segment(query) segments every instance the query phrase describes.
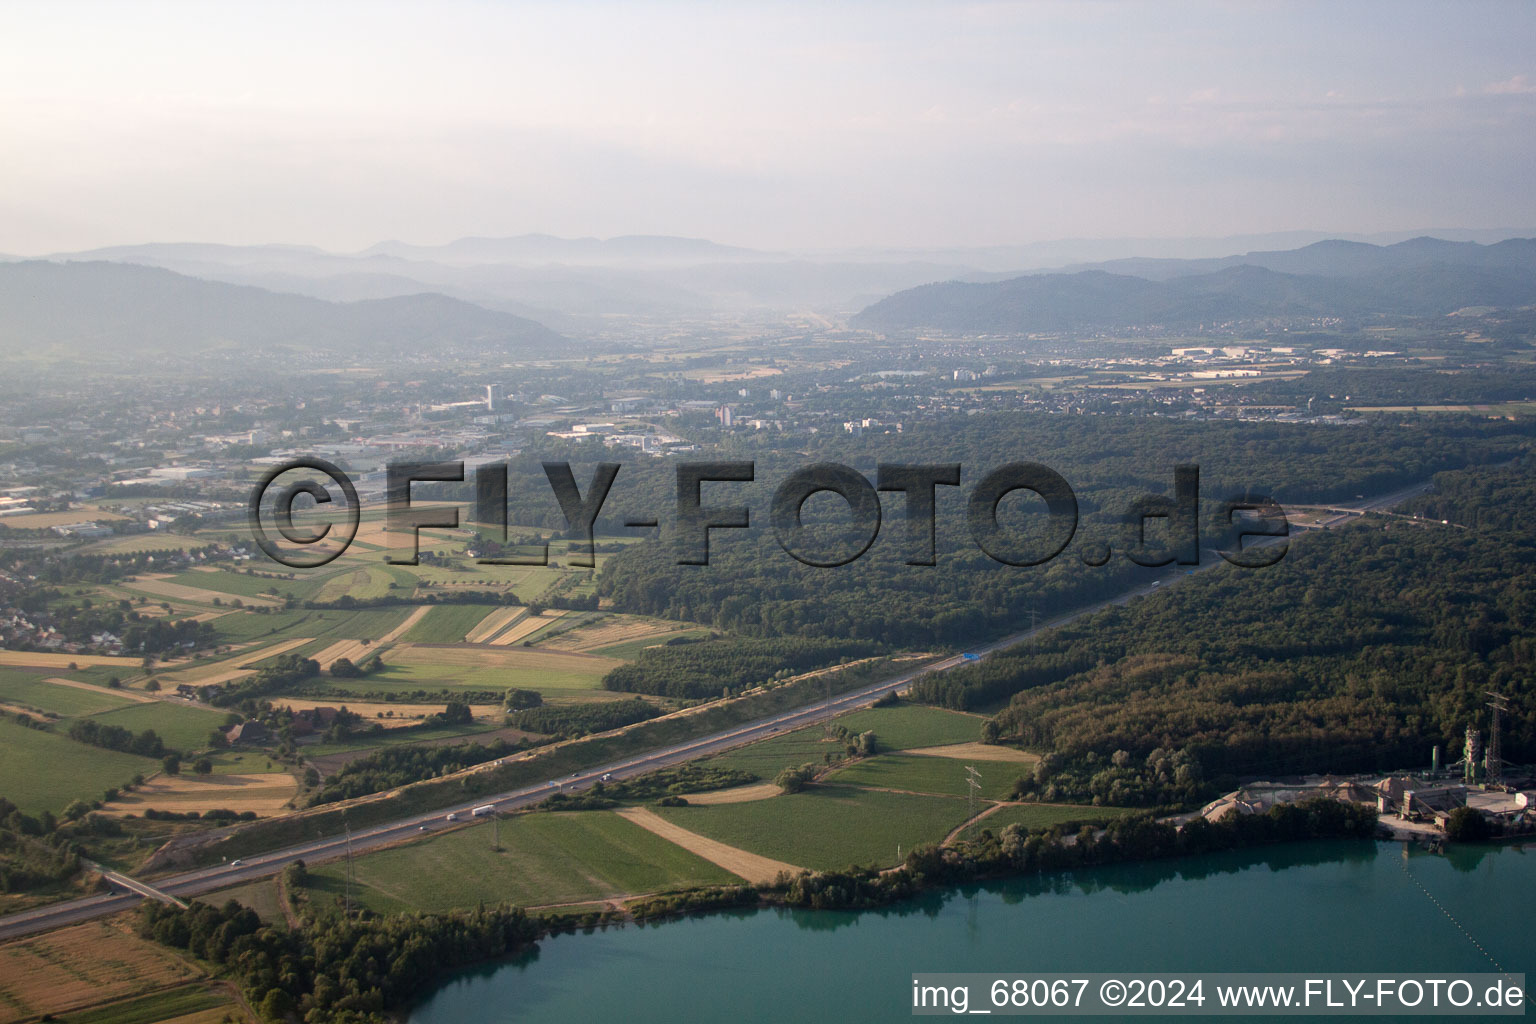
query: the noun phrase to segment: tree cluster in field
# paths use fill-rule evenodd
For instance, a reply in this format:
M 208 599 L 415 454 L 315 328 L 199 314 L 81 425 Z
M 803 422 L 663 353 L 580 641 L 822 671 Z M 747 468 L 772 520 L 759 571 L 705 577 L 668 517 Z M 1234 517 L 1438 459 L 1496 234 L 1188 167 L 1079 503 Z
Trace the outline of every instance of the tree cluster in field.
M 1214 824 L 1200 817 L 1179 828 L 1144 814 L 1110 821 L 1102 831 L 1088 825 L 1068 835 L 1059 828 L 1033 833 L 1015 823 L 994 834 L 990 829 L 950 847 L 924 846 L 911 851 L 898 869 L 854 868 L 839 872 L 804 873 L 793 877 L 781 874 L 772 888 L 788 905 L 824 909 L 875 907 L 906 899 L 925 888 L 966 883 L 976 879 L 1048 872 L 1129 861 L 1142 861 L 1311 839 L 1332 838 L 1371 839 L 1376 832 L 1376 815 L 1373 807 L 1323 799 L 1276 806 L 1266 813 L 1245 816 L 1234 813 Z
M 808 763 L 797 767 L 785 767 L 774 777 L 774 783 L 784 795 L 802 792 L 814 779 L 822 766 L 812 763 Z
M 729 638 L 675 646 L 667 645 L 644 648 L 635 662 L 612 669 L 602 680 L 607 690 L 694 699 L 721 695 L 726 690 L 738 690 L 776 678 L 782 678 L 877 653 L 880 646 L 870 641 L 800 638 L 794 636 L 771 638 Z
M 1233 776 L 1293 772 L 1387 770 L 1425 764 L 1435 743 L 1454 761 L 1469 724 L 1488 731 L 1485 690 L 1504 692 L 1512 701 L 1503 723 L 1504 756 L 1519 763 L 1536 759 L 1536 645 L 1526 624 L 1536 620 L 1536 537 L 1369 520 L 1351 527 L 1307 537 L 1281 564 L 1266 570 L 1204 573 L 1127 607 L 1109 609 L 1041 636 L 1034 651 L 1015 649 L 917 684 L 913 697 L 955 708 L 1014 696 L 986 730 L 989 737 L 1051 752 L 1019 791 L 1050 800 L 1081 800 L 1146 806 L 1194 800 L 1229 785 Z
M 148 729 L 136 734 L 126 728 L 110 724 L 102 724 L 90 718 L 82 718 L 72 721 L 67 731 L 69 738 L 79 742 L 111 750 L 147 757 L 164 757 L 168 751 L 162 740 L 154 730 Z
M 325 781 L 324 786 L 310 795 L 306 805 L 315 806 L 353 798 L 448 774 L 470 767 L 506 757 L 525 749 L 522 743 L 513 744 L 498 738 L 488 746 L 474 743 L 435 747 L 389 746 L 350 762 Z
M 45 811 L 41 816 L 25 815 L 10 801 L 0 796 L 0 893 L 14 893 L 67 882 L 79 872 L 81 865 L 76 845 L 68 836 L 59 832 L 59 823 L 53 814 Z
M 265 666 L 253 676 L 226 684 L 208 696 L 207 700 L 216 706 L 230 707 L 271 695 L 283 693 L 319 675 L 321 667 L 316 660 L 293 654 L 277 656 L 270 665 Z
M 662 769 L 632 778 L 605 783 L 597 782 L 583 794 L 554 794 L 538 806 L 540 810 L 602 809 L 623 804 L 641 803 L 656 800 L 668 806 L 686 805 L 686 799 L 677 804 L 665 803 L 691 793 L 705 792 L 749 784 L 758 781 L 759 776 L 749 771 L 691 762 Z
M 507 725 L 521 730 L 563 738 L 573 738 L 618 728 L 657 717 L 664 713 L 662 709 L 636 696 L 630 699 L 565 705 L 545 705 L 511 711 L 506 717 Z
M 254 912 L 230 901 L 220 908 L 199 902 L 186 909 L 147 901 L 140 914 L 139 934 L 209 962 L 228 972 L 238 983 L 247 1002 L 270 1024 L 298 1018 L 314 1024 L 388 1024 L 387 1011 L 400 1007 L 442 976 L 460 966 L 498 958 L 530 945 L 539 935 L 539 923 L 517 908 L 503 906 L 443 915 L 410 914 L 381 918 L 308 917 L 297 930 L 263 924 Z
M 540 707 L 543 703 L 542 695 L 538 691 L 514 687 L 507 690 L 503 697 L 504 708 L 509 711 L 516 711 Z

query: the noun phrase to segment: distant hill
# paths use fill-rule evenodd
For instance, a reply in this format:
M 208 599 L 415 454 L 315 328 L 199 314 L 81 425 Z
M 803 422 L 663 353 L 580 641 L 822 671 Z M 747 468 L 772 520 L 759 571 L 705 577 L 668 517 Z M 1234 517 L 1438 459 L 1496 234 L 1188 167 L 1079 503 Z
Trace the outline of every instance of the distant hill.
M 9 350 L 89 355 L 155 353 L 194 355 L 218 350 L 238 350 L 254 354 L 270 352 L 319 352 L 353 355 L 409 355 L 412 351 L 542 353 L 568 348 L 567 339 L 534 321 L 434 293 L 352 302 L 337 302 L 184 276 L 164 269 L 119 263 L 28 261 L 0 264 L 0 345 Z
M 358 254 L 363 257 L 382 256 L 451 264 L 477 264 L 647 266 L 683 265 L 724 260 L 751 260 L 764 258 L 767 254 L 753 250 L 723 245 L 706 240 L 671 236 L 621 236 L 609 239 L 585 238 L 567 239 L 543 233 L 501 238 L 468 237 L 438 246 L 414 245 L 396 241 L 380 243 Z
M 1515 307 L 1536 304 L 1536 239 L 1514 239 L 1487 246 L 1422 238 L 1384 247 L 1352 242 L 1326 241 L 1293 250 L 1207 260 L 1121 260 L 1072 273 L 1034 274 L 996 282 L 931 284 L 900 292 L 866 308 L 854 318 L 854 325 L 881 330 L 928 328 L 977 333 L 1049 332 L 1148 325 L 1181 328 L 1224 321 L 1290 317 L 1394 315 L 1442 315 L 1467 306 Z

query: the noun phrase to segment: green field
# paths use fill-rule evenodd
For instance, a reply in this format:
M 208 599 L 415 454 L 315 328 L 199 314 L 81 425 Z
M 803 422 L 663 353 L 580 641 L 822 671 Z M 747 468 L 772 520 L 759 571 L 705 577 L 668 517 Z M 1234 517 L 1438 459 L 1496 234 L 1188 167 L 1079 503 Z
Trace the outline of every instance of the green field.
M 1117 818 L 1136 813 L 1135 808 L 1097 807 L 1089 805 L 1019 804 L 1004 807 L 966 830 L 965 835 L 969 836 L 986 828 L 997 833 L 1010 824 L 1018 823 L 1032 831 L 1043 831 L 1059 825 L 1081 823 L 1101 824 Z
M 894 865 L 898 844 L 904 853 L 917 845 L 939 842 L 968 817 L 967 800 L 948 797 L 901 794 L 847 787 L 818 785 L 801 793 L 745 803 L 655 809 L 657 813 L 684 828 L 751 852 L 815 870 L 835 870 L 854 865 Z
M 466 635 L 486 616 L 496 610 L 498 606 L 478 605 L 439 605 L 433 607 L 405 633 L 401 640 L 414 643 L 454 643 L 463 642 Z
M 641 651 L 647 648 L 664 644 L 668 640 L 679 636 L 702 637 L 710 635 L 713 631 L 708 628 L 701 627 L 682 632 L 660 636 L 645 637 L 591 650 L 590 653 L 628 661 L 632 661 L 638 658 Z
M 128 698 L 108 693 L 52 684 L 45 681 L 45 677 L 61 675 L 55 671 L 6 668 L 0 668 L 0 702 L 51 713 L 64 717 L 75 717 L 122 707 L 133 702 Z
M 6 720 L 0 722 L 0 793 L 28 814 L 48 810 L 57 813 L 75 799 L 96 800 L 108 787 L 119 787 L 127 783 L 137 774 L 149 775 L 160 768 L 158 761 L 78 743 L 60 734 L 31 729 Z
M 379 734 L 359 733 L 343 742 L 334 743 L 322 742 L 304 745 L 301 749 L 305 756 L 312 758 L 353 751 L 370 750 L 393 745 L 423 743 L 461 738 L 468 742 L 477 735 L 498 730 L 501 726 L 494 723 L 475 723 L 468 725 L 442 725 L 423 727 L 383 729 Z M 378 720 L 365 720 L 362 728 L 366 729 Z
M 210 732 L 224 724 L 227 713 L 180 705 L 165 701 L 157 701 L 152 704 L 142 703 L 92 716 L 95 721 L 104 725 L 117 725 L 136 733 L 152 728 L 168 746 L 181 752 L 208 749 Z
M 394 606 L 383 608 L 354 610 L 338 609 L 320 609 L 275 611 L 263 613 L 250 611 L 225 615 L 211 622 L 222 639 L 228 641 L 255 640 L 277 640 L 286 637 L 308 637 L 318 639 L 378 639 L 398 626 L 412 610 L 409 606 Z
M 535 663 L 526 665 L 512 664 L 487 666 L 452 665 L 425 663 L 400 664 L 391 662 L 386 655 L 382 670 L 359 679 L 333 681 L 330 685 L 338 691 L 357 692 L 377 691 L 398 693 L 419 690 L 461 689 L 484 690 L 504 690 L 512 686 L 544 692 L 566 690 L 590 691 L 599 689 L 601 680 L 611 666 L 596 661 L 593 668 L 549 668 Z
M 300 600 L 311 599 L 319 588 L 313 579 L 284 580 L 262 575 L 246 575 L 235 571 L 223 570 L 211 572 L 192 570 L 179 574 L 166 582 L 213 591 L 240 597 L 282 598 L 291 595 Z
M 493 827 L 488 820 L 411 845 L 360 856 L 353 862 L 358 896 L 364 905 L 381 912 L 414 909 L 436 911 L 475 906 L 481 902 L 508 901 L 526 906 L 575 902 L 625 894 L 634 895 L 690 886 L 740 883 L 737 877 L 608 811 L 522 814 L 500 822 L 501 853 L 492 850 Z M 312 899 L 323 900 L 342 891 L 344 864 L 326 864 L 311 872 Z
M 220 639 L 226 642 L 238 642 L 256 639 L 269 640 L 286 633 L 290 635 L 307 635 L 301 632 L 289 632 L 297 624 L 308 620 L 316 612 L 294 609 L 262 613 L 248 612 L 226 614 L 210 622 Z
M 203 983 L 195 983 L 106 1006 L 52 1018 L 68 1024 L 157 1024 L 204 1011 L 226 1008 L 238 1012 L 228 995 Z
M 214 774 L 261 774 L 282 772 L 284 768 L 267 753 L 258 751 L 225 749 L 209 755 L 214 767 Z
M 979 741 L 982 717 L 926 706 L 902 703 L 893 706 L 867 709 L 850 713 L 837 719 L 837 723 L 856 733 L 867 731 L 875 732 L 881 750 L 900 750 Z
M 844 743 L 832 737 L 820 724 L 780 735 L 723 753 L 704 762 L 708 765 L 750 771 L 762 778 L 771 780 L 785 767 L 795 767 L 812 762 L 822 764 L 826 753 L 841 758 L 844 753 Z
M 341 572 L 334 575 L 325 582 L 314 599 L 328 602 L 335 601 L 344 596 L 349 596 L 360 601 L 387 596 L 390 590 L 390 585 L 396 582 L 391 573 L 383 566 L 368 566 Z
M 199 899 L 215 906 L 222 906 L 231 899 L 252 910 L 266 923 L 284 924 L 286 920 L 280 905 L 275 878 L 266 878 L 238 886 L 211 892 Z
M 924 706 L 900 704 L 892 707 L 866 709 L 838 717 L 834 722 L 855 733 L 874 730 L 880 750 L 897 750 L 977 741 L 980 719 L 969 715 Z M 721 754 L 706 763 L 749 771 L 771 780 L 781 769 L 811 762 L 822 763 L 825 755 L 843 756 L 843 743 L 835 739 L 820 724 L 767 739 Z
M 976 762 L 940 757 L 899 754 L 881 754 L 830 772 L 825 780 L 830 785 L 849 785 L 963 797 L 968 797 L 967 766 L 975 767 L 981 778 L 981 787 L 978 794 L 982 799 L 1004 800 L 1011 794 L 1016 779 L 1032 767 L 1027 764 Z

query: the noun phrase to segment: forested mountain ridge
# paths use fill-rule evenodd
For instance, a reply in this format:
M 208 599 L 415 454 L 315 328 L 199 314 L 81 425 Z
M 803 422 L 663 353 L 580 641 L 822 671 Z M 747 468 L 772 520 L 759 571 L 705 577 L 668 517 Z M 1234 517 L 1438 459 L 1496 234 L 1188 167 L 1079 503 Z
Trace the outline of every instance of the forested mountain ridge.
M 1536 303 L 1536 239 L 1514 239 L 1491 246 L 1421 239 L 1386 247 L 1344 242 L 1323 242 L 1299 250 L 1196 261 L 1119 261 L 1077 271 L 1029 275 L 988 283 L 938 282 L 899 292 L 864 309 L 852 320 L 856 326 L 889 331 L 930 328 L 959 332 L 1005 333 L 1124 328 L 1134 326 L 1191 327 L 1235 320 L 1445 315 L 1469 306 L 1520 307 Z
M 31 261 L 0 264 L 0 344 L 19 351 L 70 356 L 105 354 L 164 353 L 193 356 L 201 353 L 235 348 L 252 354 L 319 351 L 374 355 L 466 351 L 550 352 L 568 343 L 562 337 L 537 322 L 442 295 L 425 294 L 343 303 L 196 278 L 157 268 L 107 262 L 63 263 Z

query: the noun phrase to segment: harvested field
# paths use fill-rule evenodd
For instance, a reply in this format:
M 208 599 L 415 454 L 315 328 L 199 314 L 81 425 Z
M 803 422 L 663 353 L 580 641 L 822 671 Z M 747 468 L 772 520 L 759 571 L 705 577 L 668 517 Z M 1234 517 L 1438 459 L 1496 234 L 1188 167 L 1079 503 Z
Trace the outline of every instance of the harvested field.
M 0 666 L 13 666 L 45 668 L 56 671 L 68 669 L 71 664 L 81 667 L 97 667 L 120 668 L 126 673 L 133 673 L 142 668 L 142 660 L 138 658 L 0 650 Z
M 492 611 L 483 618 L 464 637 L 465 641 L 471 643 L 483 643 L 526 614 L 526 609 L 519 607 L 509 607 Z
M 45 681 L 52 684 L 111 695 L 131 702 L 154 703 L 157 699 L 142 693 L 126 689 L 113 689 L 81 681 L 72 680 L 61 677 L 49 677 Z
M 56 1015 L 185 983 L 201 976 L 191 965 L 160 946 L 133 936 L 125 925 L 91 922 L 0 945 L 0 1024 L 36 1019 L 45 1014 Z
M 538 616 L 529 616 L 517 621 L 499 635 L 489 641 L 494 646 L 509 646 L 520 641 L 541 629 L 550 625 L 554 620 L 564 616 L 564 610 L 547 610 Z
M 615 813 L 686 850 L 755 884 L 770 882 L 782 871 L 792 875 L 800 873 L 803 869 L 790 864 L 748 852 L 705 837 L 673 824 L 647 809 L 638 807 L 620 810 Z
M 958 759 L 1011 763 L 1032 764 L 1040 760 L 1038 755 L 1007 747 L 971 742 L 905 750 L 905 754 Z
M 250 811 L 264 817 L 282 813 L 299 788 L 296 779 L 284 772 L 233 774 L 158 776 L 102 807 L 109 814 L 142 814 L 147 808 L 181 812 L 226 809 L 241 813 Z
M 643 639 L 660 640 L 665 637 L 690 630 L 692 626 L 655 620 L 616 615 L 606 617 L 592 624 L 579 627 L 552 639 L 543 645 L 546 649 L 588 652 L 600 648 Z
M 275 707 L 285 707 L 295 711 L 324 707 L 338 707 L 344 704 L 348 709 L 362 716 L 366 725 L 378 724 L 387 729 L 416 724 L 426 717 L 443 712 L 444 706 L 442 702 L 426 704 L 362 702 L 336 698 L 317 700 L 277 696 L 271 699 Z M 477 721 L 498 721 L 506 713 L 501 705 L 471 705 L 471 712 Z M 385 712 L 392 712 L 391 717 L 378 717 Z
M 688 803 L 694 805 L 716 805 L 740 803 L 768 799 L 780 794 L 780 787 L 772 783 L 759 783 L 700 793 L 691 793 L 686 796 Z

